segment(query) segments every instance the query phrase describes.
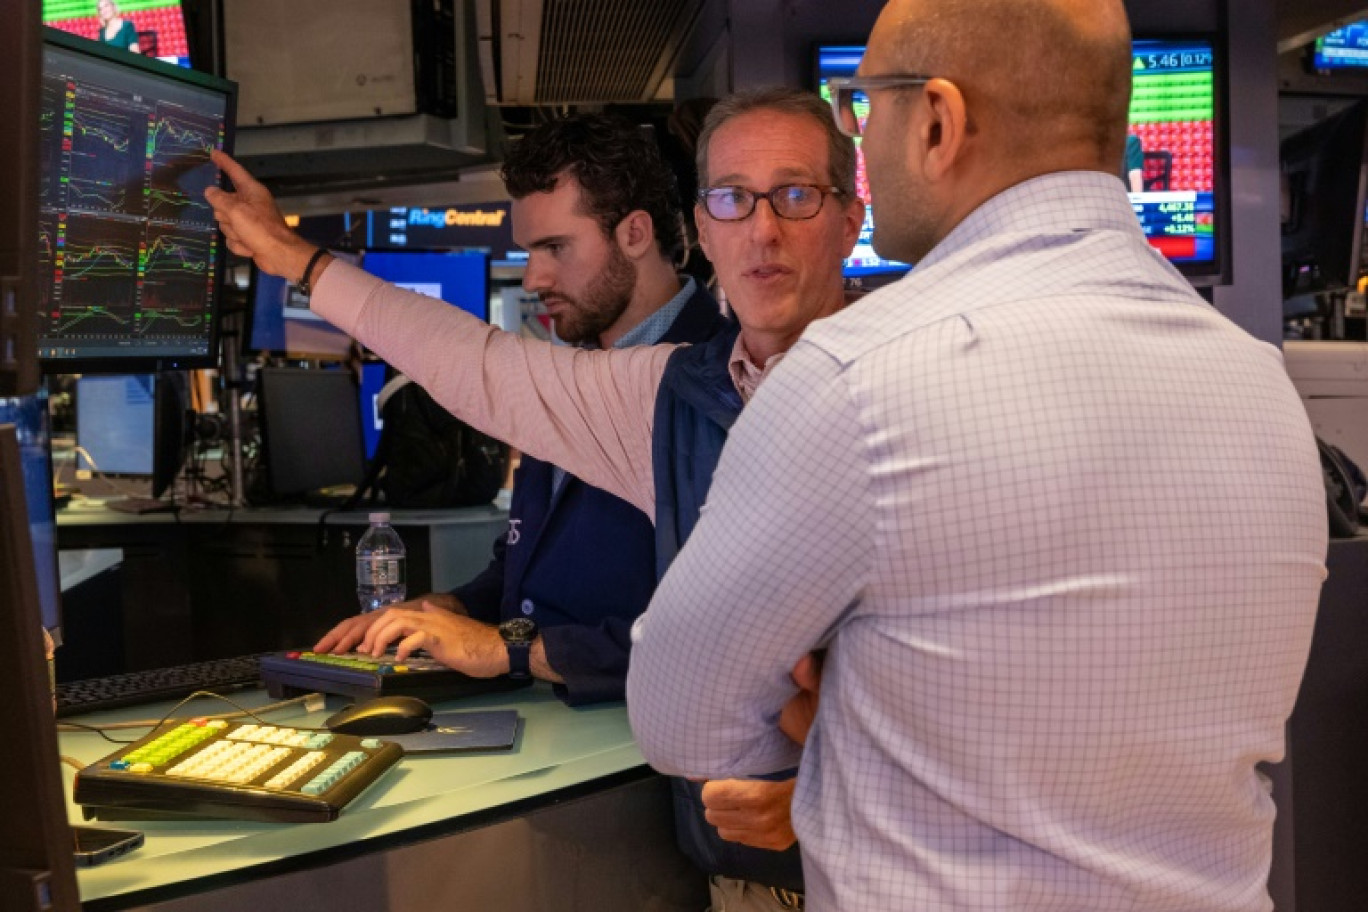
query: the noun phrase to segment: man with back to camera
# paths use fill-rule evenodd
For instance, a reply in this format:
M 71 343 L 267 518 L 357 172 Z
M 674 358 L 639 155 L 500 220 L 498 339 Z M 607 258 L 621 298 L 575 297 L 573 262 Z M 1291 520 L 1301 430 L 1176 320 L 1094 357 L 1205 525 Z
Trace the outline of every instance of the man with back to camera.
M 493 560 L 480 575 L 450 593 L 434 594 L 340 622 L 313 648 L 344 653 L 362 643 L 371 627 L 397 611 L 420 612 L 424 602 L 452 613 L 424 618 L 429 633 L 447 640 L 443 662 L 480 678 L 509 671 L 551 681 L 558 695 L 571 706 L 622 699 L 630 644 L 629 625 L 648 603 L 657 578 L 650 520 L 638 508 L 531 456 L 517 470 L 508 531 L 496 541 Z M 500 174 L 511 197 L 514 237 L 529 254 L 522 285 L 539 296 L 553 319 L 557 338 L 572 345 L 609 349 L 646 344 L 703 342 L 728 325 L 716 302 L 691 279 L 682 283 L 674 268 L 681 243 L 681 213 L 673 175 L 652 139 L 624 117 L 587 114 L 548 121 L 510 145 Z M 507 645 L 497 624 L 515 619 L 525 620 L 521 637 L 531 643 Z
M 518 339 L 416 296 L 330 261 L 286 228 L 268 193 L 226 155 L 215 159 L 234 181 L 238 193 L 209 192 L 231 250 L 254 258 L 261 269 L 318 283 L 312 306 L 432 392 L 436 400 L 469 422 L 636 504 L 656 519 L 656 555 L 662 570 L 694 527 L 724 438 L 741 405 L 811 322 L 840 310 L 844 303 L 840 266 L 857 239 L 864 209 L 854 190 L 855 153 L 851 140 L 837 132 L 823 103 L 810 93 L 779 89 L 735 96 L 712 109 L 700 140 L 699 173 L 705 191 L 696 209 L 701 241 L 734 308 L 739 326 L 700 346 L 681 350 L 663 346 L 604 352 L 564 349 Z M 769 849 L 793 844 L 788 820 L 789 779 L 777 782 L 726 780 L 677 789 L 682 843 L 713 877 L 715 904 L 727 909 L 801 908 L 801 874 L 794 852 L 749 854 L 716 837 Z M 435 609 L 394 613 L 370 630 L 361 648 L 375 652 L 401 637 L 400 654 L 421 646 L 441 658 L 444 645 L 422 626 Z M 701 824 L 702 807 L 716 830 Z
M 869 94 L 864 140 L 880 256 L 917 263 L 911 275 L 808 330 L 737 423 L 718 467 L 707 510 L 637 625 L 627 702 L 640 747 L 658 769 L 687 776 L 741 776 L 791 766 L 806 737 L 794 809 L 812 910 L 1251 912 L 1266 910 L 1274 807 L 1257 763 L 1277 761 L 1310 642 L 1326 547 L 1325 497 L 1313 434 L 1275 348 L 1251 338 L 1205 303 L 1148 245 L 1115 173 L 1124 143 L 1130 76 L 1129 32 L 1117 0 L 894 0 L 882 12 L 855 80 L 833 87 L 834 106 L 848 132 L 858 131 L 850 90 Z

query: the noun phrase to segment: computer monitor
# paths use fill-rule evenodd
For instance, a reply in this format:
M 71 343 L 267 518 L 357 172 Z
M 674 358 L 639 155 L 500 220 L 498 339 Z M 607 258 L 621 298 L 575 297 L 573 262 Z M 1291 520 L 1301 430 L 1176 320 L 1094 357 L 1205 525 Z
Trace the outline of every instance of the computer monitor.
M 0 730 L 17 750 L 11 751 L 0 784 L 0 876 L 0 909 L 76 912 L 81 907 L 74 867 L 72 832 L 67 820 L 49 680 L 40 628 L 42 621 L 39 588 L 34 571 L 33 548 L 27 514 L 27 499 L 20 443 L 13 425 L 0 424 L 0 604 L 5 607 L 0 613 Z
M 337 369 L 263 368 L 258 375 L 258 411 L 269 491 L 276 497 L 294 497 L 330 487 L 359 484 L 365 475 L 364 446 L 358 402 L 358 386 L 350 370 Z
M 860 139 L 856 137 L 856 192 L 866 203 L 865 216 L 855 248 L 843 264 L 843 274 L 848 278 L 865 279 L 878 276 L 895 277 L 905 273 L 909 268 L 907 264 L 883 258 L 873 250 L 874 208 L 868 205 L 870 197 L 864 155 L 860 145 Z M 830 100 L 828 79 L 853 76 L 865 52 L 864 45 L 842 44 L 838 45 L 819 45 L 816 50 L 816 78 L 818 91 L 824 99 Z M 862 124 L 868 114 L 868 101 L 861 95 L 856 98 L 856 112 Z
M 155 374 L 83 376 L 77 380 L 75 389 L 77 469 L 112 475 L 151 476 L 154 468 L 155 400 Z
M 1127 151 L 1118 169 L 1149 242 L 1196 285 L 1212 285 L 1229 281 L 1229 167 L 1223 110 L 1225 76 L 1218 43 L 1209 35 L 1167 38 L 1137 37 L 1133 43 L 1133 83 Z
M 1316 39 L 1311 48 L 1309 65 L 1312 70 L 1322 73 L 1347 72 L 1368 72 L 1368 20 L 1361 20 L 1334 30 Z
M 288 280 L 262 272 L 253 266 L 249 290 L 250 310 L 245 334 L 247 353 L 286 356 L 294 358 L 322 360 L 342 360 L 348 356 L 352 345 L 352 338 L 309 309 L 308 299 Z M 330 251 L 337 259 L 354 264 L 360 263 L 360 255 L 342 251 Z
M 216 363 L 222 244 L 203 191 L 219 179 L 208 153 L 231 146 L 235 88 L 227 81 L 109 48 L 49 28 L 44 34 L 40 132 L 38 345 L 44 368 L 52 372 L 127 372 L 179 367 L 208 367 Z
M 489 257 L 481 252 L 413 251 L 371 251 L 365 253 L 362 260 L 362 268 L 373 275 L 402 287 L 440 299 L 460 308 L 488 322 L 490 306 Z
M 147 477 L 151 481 L 153 497 L 159 497 L 170 487 L 186 461 L 186 395 L 184 375 L 168 372 L 157 375 L 82 376 L 77 380 L 75 397 L 76 417 L 77 468 L 106 475 Z
M 43 22 L 46 26 L 90 40 L 98 40 L 122 50 L 133 50 L 142 55 L 183 67 L 192 66 L 184 14 L 180 0 L 124 0 L 116 3 L 118 17 L 129 25 L 106 30 L 106 35 L 101 40 L 101 26 L 96 4 L 90 0 L 43 0 Z
M 1354 287 L 1363 269 L 1365 199 L 1368 195 L 1368 101 L 1359 101 L 1332 116 L 1282 140 L 1280 154 L 1285 201 L 1282 231 L 1283 297 Z
M 40 388 L 36 393 L 21 397 L 0 398 L 0 424 L 12 425 L 16 433 L 25 495 L 26 513 L 32 545 L 32 558 L 43 626 L 59 641 L 61 637 L 60 582 L 57 555 L 56 521 L 53 502 L 52 471 L 49 434 L 48 397 L 45 389 Z

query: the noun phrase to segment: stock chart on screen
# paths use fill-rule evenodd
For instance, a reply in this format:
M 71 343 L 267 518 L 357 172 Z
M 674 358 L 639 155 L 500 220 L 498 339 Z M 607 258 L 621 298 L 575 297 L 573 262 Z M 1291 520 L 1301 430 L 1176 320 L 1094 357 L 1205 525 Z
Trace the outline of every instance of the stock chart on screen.
M 168 361 L 209 357 L 217 289 L 218 235 L 203 191 L 218 179 L 208 154 L 225 146 L 230 102 L 224 93 L 154 71 L 155 63 L 134 67 L 51 44 L 45 46 L 41 117 L 40 270 L 46 280 L 40 293 L 40 356 L 50 362 L 157 358 Z

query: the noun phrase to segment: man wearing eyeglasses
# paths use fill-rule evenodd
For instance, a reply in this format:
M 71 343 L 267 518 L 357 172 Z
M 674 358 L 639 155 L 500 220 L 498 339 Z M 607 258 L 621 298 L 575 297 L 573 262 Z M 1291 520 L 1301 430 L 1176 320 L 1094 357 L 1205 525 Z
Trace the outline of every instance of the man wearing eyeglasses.
M 713 106 L 699 139 L 700 192 L 696 211 L 700 237 L 738 322 L 736 326 L 694 347 L 649 346 L 601 352 L 555 347 L 504 334 L 440 302 L 396 288 L 318 252 L 286 227 L 267 191 L 229 157 L 216 153 L 216 161 L 235 184 L 236 193 L 208 192 L 230 248 L 270 273 L 299 279 L 313 289 L 311 306 L 431 392 L 436 400 L 465 421 L 640 507 L 655 520 L 657 561 L 662 572 L 689 535 L 698 517 L 730 426 L 759 385 L 811 322 L 840 311 L 844 302 L 841 267 L 858 237 L 864 209 L 855 191 L 854 144 L 837 130 L 826 105 L 811 93 L 777 88 L 734 96 Z M 678 789 L 688 805 L 678 816 L 684 848 L 714 877 L 715 903 L 729 912 L 803 908 L 802 881 L 788 811 L 793 779 L 716 780 Z M 402 638 L 401 654 L 422 646 L 421 631 L 391 624 L 367 645 L 376 652 Z
M 1325 497 L 1314 436 L 1276 348 L 1252 338 L 1209 306 L 1147 243 L 1115 171 L 1125 144 L 1132 54 L 1120 0 L 892 0 L 882 11 L 855 79 L 833 87 L 838 122 L 863 138 L 880 256 L 917 264 L 909 276 L 808 329 L 734 426 L 709 493 L 708 508 L 637 623 L 626 700 L 640 748 L 655 767 L 681 776 L 741 776 L 791 766 L 805 738 L 792 816 L 803 848 L 808 907 L 816 912 L 905 910 L 1035 912 L 1267 912 L 1274 807 L 1258 764 L 1278 761 L 1310 643 L 1326 550 Z M 1237 522 L 1213 523 L 1229 503 L 1239 503 Z

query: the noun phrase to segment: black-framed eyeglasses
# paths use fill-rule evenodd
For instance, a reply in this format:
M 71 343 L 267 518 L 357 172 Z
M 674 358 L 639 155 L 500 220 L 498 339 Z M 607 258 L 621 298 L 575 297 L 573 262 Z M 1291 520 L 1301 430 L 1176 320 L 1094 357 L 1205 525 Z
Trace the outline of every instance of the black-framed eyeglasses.
M 863 123 L 868 111 L 868 91 L 873 89 L 900 88 L 922 86 L 936 77 L 919 74 L 904 74 L 862 77 L 832 78 L 827 81 L 830 102 L 838 129 L 847 136 L 856 137 L 861 135 Z
M 821 209 L 827 195 L 841 195 L 845 192 L 836 187 L 807 184 L 784 184 L 762 192 L 738 186 L 723 186 L 699 189 L 697 198 L 712 218 L 722 221 L 739 221 L 747 218 L 754 212 L 758 199 L 766 199 L 775 215 L 787 220 L 806 220 L 815 217 Z

